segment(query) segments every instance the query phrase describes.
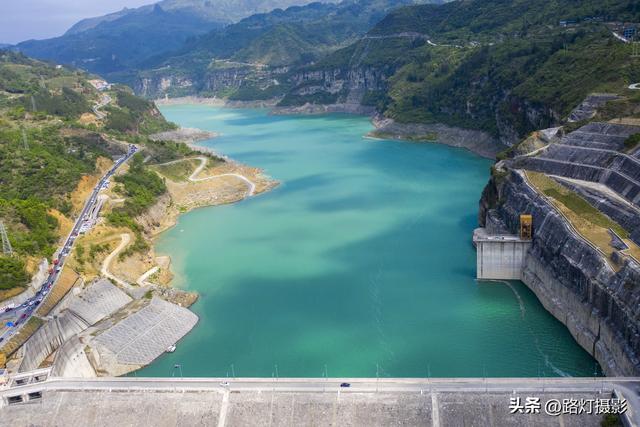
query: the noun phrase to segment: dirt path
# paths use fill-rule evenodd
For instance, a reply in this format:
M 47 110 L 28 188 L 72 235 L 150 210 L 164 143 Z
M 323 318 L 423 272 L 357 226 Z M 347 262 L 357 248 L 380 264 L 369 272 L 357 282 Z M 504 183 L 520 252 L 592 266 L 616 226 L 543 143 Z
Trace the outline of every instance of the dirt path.
M 113 258 L 117 255 L 130 243 L 131 237 L 129 233 L 124 233 L 120 235 L 121 239 L 120 243 L 105 259 L 102 266 L 101 270 L 101 274 L 128 289 L 132 289 L 131 285 L 125 281 L 117 277 L 109 272 L 109 268 Z
M 136 282 L 139 286 L 144 286 L 149 284 L 145 281 L 159 270 L 159 266 L 154 266 L 139 277 Z
M 205 157 L 200 156 L 200 157 L 180 159 L 158 165 L 158 166 L 172 164 L 184 161 L 193 159 L 197 159 L 201 162 L 198 166 L 189 177 L 188 180 L 192 182 L 199 182 L 217 178 L 225 177 L 230 176 L 235 177 L 243 181 L 247 184 L 248 189 L 245 197 L 249 197 L 254 195 L 256 186 L 253 182 L 243 175 L 236 173 L 227 173 L 200 178 L 197 178 L 197 174 L 198 176 L 206 166 L 208 159 Z

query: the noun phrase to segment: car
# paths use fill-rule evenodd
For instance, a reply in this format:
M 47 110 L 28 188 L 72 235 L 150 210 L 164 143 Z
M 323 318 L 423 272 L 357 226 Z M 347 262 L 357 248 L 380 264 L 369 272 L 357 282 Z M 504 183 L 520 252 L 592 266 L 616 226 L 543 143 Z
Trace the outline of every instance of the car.
M 19 319 L 21 320 L 27 317 L 27 314 L 25 313 L 23 313 L 20 317 Z
M 349 383 L 344 382 L 340 384 L 340 387 L 343 388 L 347 388 L 351 386 L 351 384 Z
M 224 387 L 228 387 L 230 385 L 229 382 L 224 381 L 220 383 L 220 386 Z

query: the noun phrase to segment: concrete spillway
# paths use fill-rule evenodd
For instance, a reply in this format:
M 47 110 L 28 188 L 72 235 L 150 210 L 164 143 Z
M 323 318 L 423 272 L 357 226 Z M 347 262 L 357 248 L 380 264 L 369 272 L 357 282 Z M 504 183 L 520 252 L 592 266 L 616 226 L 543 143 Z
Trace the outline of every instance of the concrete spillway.
M 78 295 L 71 298 L 68 303 L 68 307 L 59 314 L 50 319 L 24 344 L 24 355 L 19 369 L 21 372 L 35 369 L 51 354 L 59 348 L 68 340 L 104 318 L 110 315 L 131 301 L 130 297 L 116 287 L 107 280 L 103 279 L 94 283 Z
M 86 329 L 89 325 L 73 313 L 68 311 L 63 314 L 48 321 L 24 344 L 24 355 L 19 370 L 20 372 L 32 370 L 38 368 L 43 361 L 52 353 L 56 350 L 68 339 Z

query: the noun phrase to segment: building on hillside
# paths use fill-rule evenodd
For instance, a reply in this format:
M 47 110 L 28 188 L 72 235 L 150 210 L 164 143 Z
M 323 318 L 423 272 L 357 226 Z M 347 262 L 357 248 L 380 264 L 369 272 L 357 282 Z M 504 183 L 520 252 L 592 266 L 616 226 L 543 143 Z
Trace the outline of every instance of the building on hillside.
M 623 28 L 622 32 L 622 36 L 627 39 L 630 40 L 634 39 L 637 33 L 637 29 L 636 26 L 632 25 L 628 25 Z
M 100 91 L 103 91 L 108 90 L 111 88 L 111 84 L 103 80 L 97 79 L 93 79 L 88 82 L 95 88 Z
M 559 21 L 559 25 L 562 27 L 576 26 L 577 22 L 575 19 L 566 19 L 568 20 L 563 20 Z

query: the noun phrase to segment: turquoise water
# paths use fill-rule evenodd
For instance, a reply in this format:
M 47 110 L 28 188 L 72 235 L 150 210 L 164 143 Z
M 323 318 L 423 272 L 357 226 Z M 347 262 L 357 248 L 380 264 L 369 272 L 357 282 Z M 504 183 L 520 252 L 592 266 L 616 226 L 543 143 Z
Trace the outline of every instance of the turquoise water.
M 222 137 L 203 143 L 240 161 L 262 168 L 282 184 L 275 190 L 233 205 L 199 209 L 181 217 L 177 226 L 160 237 L 157 250 L 172 257 L 177 286 L 200 292 L 201 298 L 192 308 L 201 317 L 196 329 L 179 342 L 175 353 L 164 355 L 137 375 L 170 376 L 175 363 L 182 365 L 184 376 L 273 376 L 298 376 L 342 376 L 375 376 L 377 364 L 381 376 L 405 377 L 448 376 L 518 376 L 593 375 L 596 363 L 521 283 L 479 283 L 475 282 L 475 252 L 471 242 L 481 191 L 488 178 L 490 162 L 463 150 L 437 145 L 374 140 L 361 138 L 372 127 L 366 118 L 341 115 L 314 117 L 274 117 L 261 110 L 237 110 L 199 106 L 174 106 L 161 109 L 168 119 L 183 125 L 221 132 Z

